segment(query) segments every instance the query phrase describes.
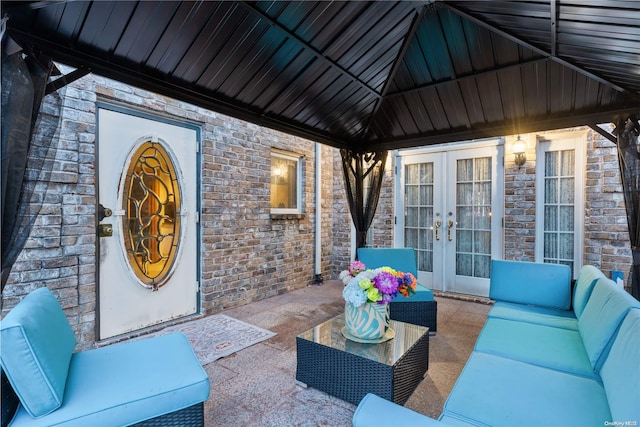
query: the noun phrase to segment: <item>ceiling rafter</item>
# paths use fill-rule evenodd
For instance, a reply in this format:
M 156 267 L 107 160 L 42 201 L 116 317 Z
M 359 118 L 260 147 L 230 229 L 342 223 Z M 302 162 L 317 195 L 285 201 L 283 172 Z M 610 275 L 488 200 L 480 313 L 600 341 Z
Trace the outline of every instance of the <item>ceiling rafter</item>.
M 336 69 L 342 74 L 377 98 L 382 96 L 375 90 L 339 64 L 326 56 L 325 54 L 300 37 L 254 5 L 244 1 L 238 2 L 247 10 L 257 15 L 262 19 L 266 20 L 271 26 L 283 32 L 289 37 L 294 40 L 303 47 L 313 53 L 315 57 L 326 63 L 332 68 Z
M 551 45 L 551 55 L 556 57 L 557 53 L 557 7 L 556 0 L 550 0 L 550 23 Z
M 480 76 L 492 74 L 497 72 L 504 71 L 525 66 L 539 63 L 543 63 L 549 60 L 546 56 L 543 58 L 537 58 L 506 65 L 473 73 L 461 75 L 453 79 L 448 79 L 436 81 L 431 83 L 415 87 L 410 89 L 393 92 L 386 95 L 385 98 L 393 98 L 423 91 L 426 89 L 437 87 L 452 83 L 458 83 L 469 79 L 473 79 Z
M 461 8 L 461 7 L 442 0 L 438 0 L 438 4 L 467 19 L 503 37 L 537 53 L 543 55 L 556 62 L 570 69 L 610 87 L 621 93 L 628 93 L 630 91 L 606 79 L 570 62 L 550 53 L 545 50 L 534 45 L 500 28 L 495 24 L 490 23 Z
M 429 6 L 427 4 L 418 11 L 417 10 L 408 32 L 403 42 L 403 44 L 397 56 L 384 84 L 381 94 L 381 98 L 377 100 L 373 110 L 362 133 L 361 137 L 364 140 L 370 129 L 372 123 L 377 115 L 389 88 L 394 79 L 397 72 L 410 46 L 414 39 L 415 34 Z

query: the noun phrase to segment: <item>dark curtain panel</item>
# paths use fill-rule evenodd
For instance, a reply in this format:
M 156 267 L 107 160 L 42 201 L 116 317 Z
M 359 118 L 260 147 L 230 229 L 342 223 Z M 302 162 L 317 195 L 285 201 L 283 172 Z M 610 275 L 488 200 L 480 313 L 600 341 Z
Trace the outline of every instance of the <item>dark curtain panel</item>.
M 634 116 L 626 120 L 620 120 L 616 125 L 616 131 L 618 152 L 621 175 L 628 222 L 633 261 L 631 273 L 632 283 L 632 294 L 635 298 L 640 299 L 640 153 L 638 143 L 638 136 L 640 132 L 638 117 Z
M 43 55 L 23 51 L 8 37 L 2 38 L 1 138 L 2 174 L 1 178 L 2 192 L 2 224 L 1 253 L 2 273 L 1 290 L 4 288 L 13 264 L 21 251 L 30 233 L 31 228 L 36 219 L 44 198 L 44 190 L 47 186 L 55 155 L 50 149 L 53 145 L 54 135 L 58 129 L 61 102 L 58 93 L 49 94 L 46 105 L 41 109 L 47 83 L 54 66 L 50 58 Z
M 366 246 L 366 236 L 373 219 L 378 203 L 387 155 L 387 151 L 382 151 L 370 153 L 358 153 L 345 149 L 341 149 L 345 186 L 347 193 L 350 211 L 356 230 L 357 248 Z

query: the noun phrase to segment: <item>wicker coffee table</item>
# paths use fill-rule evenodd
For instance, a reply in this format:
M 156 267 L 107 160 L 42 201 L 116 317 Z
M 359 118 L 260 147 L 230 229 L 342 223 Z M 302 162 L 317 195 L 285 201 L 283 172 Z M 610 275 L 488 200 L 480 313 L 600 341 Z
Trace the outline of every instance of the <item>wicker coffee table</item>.
M 395 338 L 380 344 L 364 344 L 347 340 L 340 331 L 344 326 L 344 313 L 297 336 L 297 368 L 296 379 L 299 385 L 312 387 L 349 402 L 357 405 L 369 391 L 398 404 L 404 404 L 424 377 L 428 367 L 429 345 L 429 328 L 392 320 L 391 327 L 395 332 Z

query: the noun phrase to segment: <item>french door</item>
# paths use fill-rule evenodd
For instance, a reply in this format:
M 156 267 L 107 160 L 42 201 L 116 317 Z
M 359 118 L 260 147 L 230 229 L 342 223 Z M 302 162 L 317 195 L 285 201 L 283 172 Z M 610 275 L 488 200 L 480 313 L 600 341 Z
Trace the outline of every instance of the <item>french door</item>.
M 397 193 L 396 237 L 395 246 L 415 247 L 418 259 L 419 281 L 432 289 L 482 296 L 488 296 L 491 258 L 502 258 L 502 227 L 503 195 L 502 172 L 498 160 L 502 158 L 502 145 L 495 145 L 426 153 L 402 153 L 396 158 L 398 167 Z

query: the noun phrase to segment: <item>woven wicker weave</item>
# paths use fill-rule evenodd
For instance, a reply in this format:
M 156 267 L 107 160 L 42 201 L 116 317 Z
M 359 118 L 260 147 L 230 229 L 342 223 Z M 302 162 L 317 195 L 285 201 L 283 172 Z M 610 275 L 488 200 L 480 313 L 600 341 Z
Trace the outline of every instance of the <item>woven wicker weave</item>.
M 428 327 L 431 334 L 435 334 L 437 330 L 437 301 L 420 301 L 418 302 L 393 302 L 389 304 L 390 310 L 390 319 L 422 326 Z
M 200 427 L 204 426 L 204 403 L 202 402 L 186 408 L 135 424 L 133 425 L 137 427 Z
M 297 367 L 296 380 L 303 384 L 317 389 L 356 405 L 368 393 L 374 393 L 386 399 L 399 404 L 404 404 L 422 380 L 428 367 L 429 347 L 429 336 L 428 329 L 413 325 L 399 325 L 400 322 L 392 322 L 392 327 L 421 328 L 416 335 L 419 336 L 393 364 L 372 360 L 370 355 L 376 353 L 386 354 L 393 344 L 393 340 L 382 344 L 363 344 L 347 341 L 343 338 L 330 347 L 305 338 L 304 333 L 297 337 Z M 350 347 L 349 351 L 339 348 L 346 345 Z M 358 349 L 368 356 L 358 355 Z M 341 322 L 336 322 L 334 329 L 339 326 Z M 335 330 L 331 334 L 335 336 Z

